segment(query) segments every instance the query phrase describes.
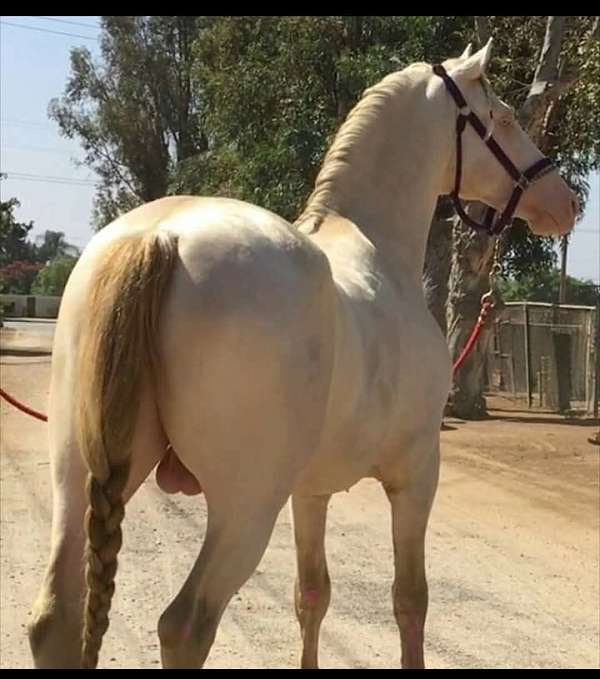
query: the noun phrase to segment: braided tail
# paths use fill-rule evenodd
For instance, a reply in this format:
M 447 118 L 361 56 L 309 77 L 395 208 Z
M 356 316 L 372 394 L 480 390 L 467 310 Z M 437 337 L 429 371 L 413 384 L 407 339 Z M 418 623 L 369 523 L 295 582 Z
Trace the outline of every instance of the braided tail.
M 177 238 L 158 229 L 141 234 L 128 236 L 111 244 L 95 274 L 88 302 L 88 316 L 80 341 L 80 397 L 79 426 L 81 450 L 88 467 L 87 494 L 88 506 L 85 519 L 86 546 L 85 551 L 87 591 L 85 601 L 81 664 L 84 669 L 96 668 L 103 636 L 107 629 L 117 567 L 117 556 L 122 543 L 121 523 L 124 517 L 123 493 L 128 479 L 133 435 L 138 416 L 142 376 L 150 371 L 155 375 L 158 364 L 155 341 L 162 300 L 177 259 Z

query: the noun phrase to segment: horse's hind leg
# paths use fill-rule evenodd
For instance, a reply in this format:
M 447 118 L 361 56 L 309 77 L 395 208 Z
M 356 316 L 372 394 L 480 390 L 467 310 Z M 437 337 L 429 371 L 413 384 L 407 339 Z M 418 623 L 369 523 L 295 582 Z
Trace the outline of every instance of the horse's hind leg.
M 257 566 L 266 548 L 279 512 L 287 496 L 275 495 L 267 501 L 248 496 L 241 503 L 238 495 L 231 503 L 231 496 L 221 503 L 218 498 L 214 505 L 208 498 L 208 519 L 206 536 L 202 548 L 190 574 L 179 593 L 160 618 L 158 628 L 163 668 L 202 668 L 215 637 L 220 619 L 230 599 L 251 575 Z
M 302 669 L 318 667 L 318 650 L 320 626 L 329 606 L 331 589 L 325 553 L 325 532 L 329 495 L 308 497 L 293 495 L 292 502 L 298 573 L 295 585 L 295 609 L 301 630 L 303 646 L 301 664 Z
M 75 428 L 77 381 L 74 362 L 61 351 L 59 343 L 55 350 L 49 412 L 49 440 L 53 497 L 51 548 L 50 558 L 39 593 L 33 608 L 29 630 L 29 637 L 35 666 L 41 668 L 80 667 L 83 602 L 85 589 L 83 556 L 85 540 L 84 521 L 86 506 L 85 488 L 87 472 L 77 444 Z M 163 453 L 166 443 L 155 412 L 155 408 L 150 393 L 143 395 L 138 430 L 134 438 L 131 472 L 125 496 L 130 497 L 147 476 Z

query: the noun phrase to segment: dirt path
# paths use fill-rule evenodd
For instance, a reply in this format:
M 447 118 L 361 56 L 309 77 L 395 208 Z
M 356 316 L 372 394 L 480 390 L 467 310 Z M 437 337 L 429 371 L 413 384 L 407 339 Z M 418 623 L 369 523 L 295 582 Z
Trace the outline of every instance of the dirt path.
M 492 421 L 472 423 L 447 422 L 449 429 L 443 432 L 442 476 L 428 536 L 430 607 L 427 630 L 426 658 L 430 667 L 589 668 L 599 667 L 599 449 L 586 442 L 596 429 L 581 423 L 568 424 L 554 416 L 516 412 L 499 402 Z M 334 597 L 322 634 L 321 663 L 324 667 L 391 667 L 399 665 L 399 646 L 389 593 L 392 577 L 392 550 L 387 502 L 376 483 L 367 481 L 332 499 L 327 542 Z M 200 547 L 206 520 L 204 501 L 163 495 L 151 477 L 129 505 L 111 626 L 100 658 L 103 667 L 159 667 L 156 627 L 158 616 L 180 587 Z M 31 666 L 24 626 L 45 565 L 49 544 L 50 496 L 45 426 L 1 403 L 0 668 L 21 668 Z M 299 638 L 292 607 L 293 555 L 288 508 L 282 512 L 267 552 L 256 573 L 234 599 L 226 612 L 207 667 L 296 667 L 298 662 Z M 44 409 L 49 373 L 48 358 L 1 358 L 2 386 L 36 408 Z

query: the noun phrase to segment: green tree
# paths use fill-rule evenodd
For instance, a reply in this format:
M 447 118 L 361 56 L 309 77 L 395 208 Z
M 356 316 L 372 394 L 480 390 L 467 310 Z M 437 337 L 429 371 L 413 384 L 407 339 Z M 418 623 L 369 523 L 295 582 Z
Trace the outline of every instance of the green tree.
M 29 261 L 34 259 L 34 248 L 31 242 L 27 240 L 29 234 L 33 226 L 33 222 L 18 222 L 13 211 L 21 205 L 16 198 L 11 198 L 6 201 L 0 201 L 0 266 L 4 266 L 15 261 Z
M 11 294 L 30 294 L 32 284 L 43 265 L 41 263 L 21 260 L 16 260 L 0 267 L 0 293 Z
M 35 246 L 27 239 L 33 226 L 33 222 L 18 222 L 14 212 L 21 204 L 15 197 L 5 201 L 0 201 L 0 293 L 27 294 L 34 279 L 40 267 L 35 261 Z
M 85 153 L 85 164 L 94 169 L 101 179 L 96 197 L 94 221 L 99 228 L 117 216 L 120 212 L 165 195 L 173 167 L 207 147 L 199 117 L 199 90 L 191 87 L 192 45 L 202 26 L 201 16 L 103 16 L 102 21 L 100 62 L 96 63 L 88 49 L 76 48 L 71 52 L 71 72 L 63 97 L 52 101 L 48 113 L 58 124 L 63 135 L 79 141 Z
M 499 288 L 503 301 L 524 301 L 554 303 L 558 300 L 560 284 L 560 272 L 557 268 L 551 270 L 523 275 L 518 278 L 510 278 L 500 281 Z M 566 303 L 578 305 L 595 306 L 597 302 L 597 298 L 600 293 L 600 287 L 591 280 L 584 280 L 573 277 L 566 276 Z
M 35 279 L 31 287 L 32 294 L 55 296 L 61 296 L 71 272 L 79 259 L 75 256 L 64 254 L 56 257 L 40 270 Z
M 43 263 L 49 262 L 60 256 L 69 255 L 76 258 L 79 254 L 79 249 L 70 244 L 66 241 L 64 232 L 46 230 L 43 235 L 37 237 L 35 247 L 35 256 L 37 260 Z
M 16 294 L 29 294 L 32 289 L 32 285 L 45 263 L 59 256 L 65 256 L 76 261 L 79 250 L 65 241 L 65 233 L 48 230 L 43 235 L 38 237 L 38 245 L 28 239 L 33 226 L 33 222 L 18 222 L 13 211 L 21 205 L 15 197 L 5 201 L 0 201 L 0 292 Z
M 207 153 L 194 157 L 179 167 L 171 187 L 171 192 L 229 195 L 261 205 L 291 220 L 296 218 L 313 186 L 315 177 L 333 135 L 346 115 L 365 89 L 386 74 L 414 61 L 438 59 L 463 49 L 461 34 L 467 27 L 468 17 L 446 17 L 282 16 L 278 17 L 214 17 L 212 25 L 200 37 L 196 45 L 195 84 L 202 92 L 202 118 L 209 145 Z

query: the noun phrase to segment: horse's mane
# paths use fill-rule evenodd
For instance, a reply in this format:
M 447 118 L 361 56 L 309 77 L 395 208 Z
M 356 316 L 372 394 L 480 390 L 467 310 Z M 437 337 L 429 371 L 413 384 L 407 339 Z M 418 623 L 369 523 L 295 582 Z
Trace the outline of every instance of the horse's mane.
M 423 63 L 416 63 L 398 72 L 391 73 L 375 85 L 366 90 L 359 101 L 350 112 L 337 133 L 325 157 L 316 179 L 314 189 L 308 199 L 304 210 L 295 223 L 298 228 L 310 220 L 314 225 L 309 231 L 315 230 L 335 202 L 334 189 L 337 179 L 342 172 L 346 171 L 351 157 L 353 162 L 357 162 L 357 149 L 366 136 L 381 119 L 381 114 L 388 102 L 409 89 L 415 81 L 415 75 L 431 67 Z

